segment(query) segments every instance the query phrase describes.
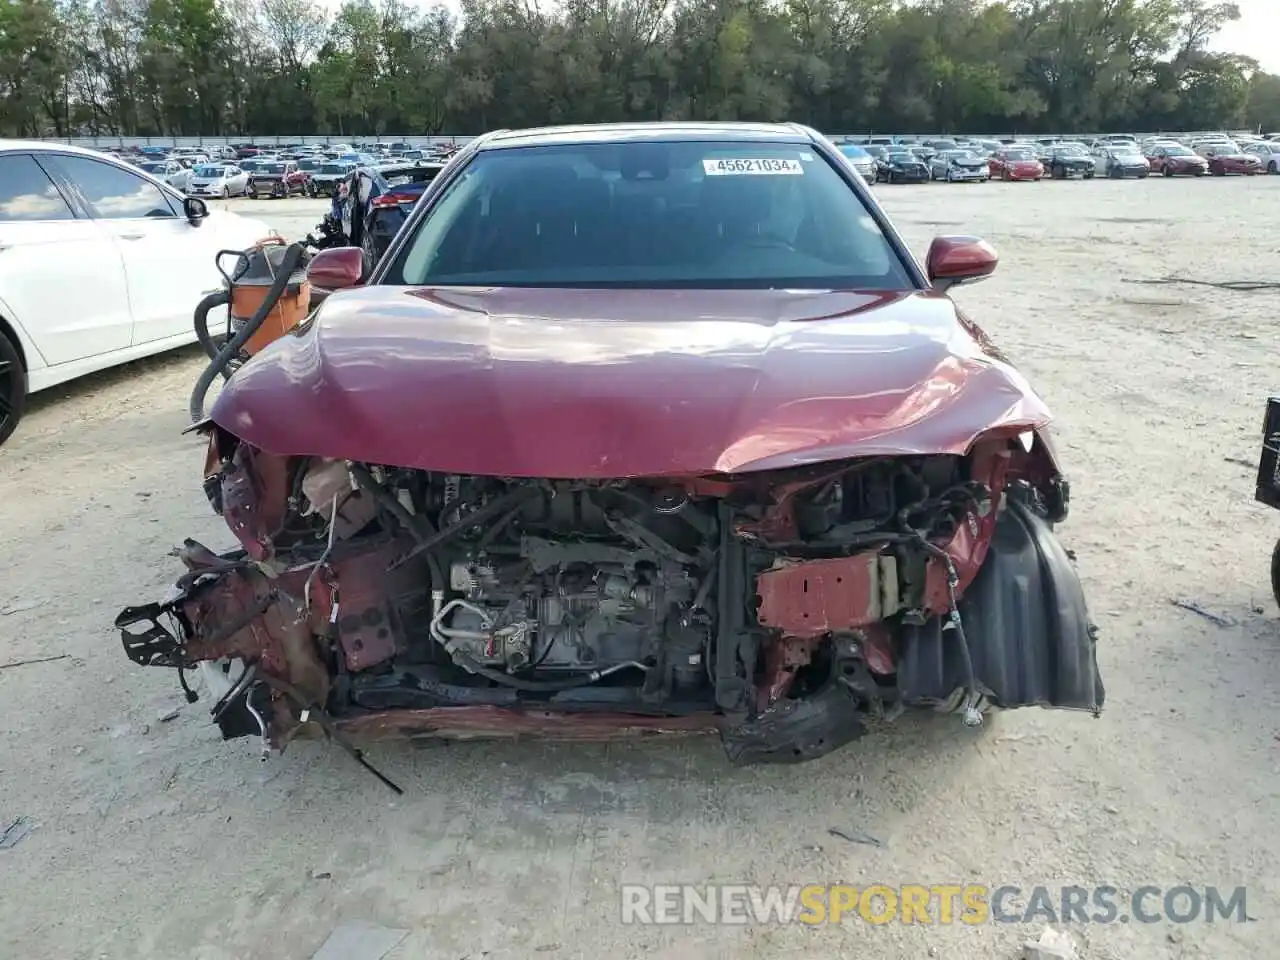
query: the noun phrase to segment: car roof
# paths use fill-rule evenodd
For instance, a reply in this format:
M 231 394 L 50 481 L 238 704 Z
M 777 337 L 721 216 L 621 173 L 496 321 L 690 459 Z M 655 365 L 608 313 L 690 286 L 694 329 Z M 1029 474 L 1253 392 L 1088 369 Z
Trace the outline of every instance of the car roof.
M 614 143 L 638 140 L 730 140 L 753 141 L 767 140 L 785 143 L 809 143 L 815 139 L 814 133 L 797 124 L 729 122 L 655 122 L 651 123 L 621 123 L 540 127 L 521 130 L 503 130 L 487 135 L 478 146 L 480 150 L 556 145 Z

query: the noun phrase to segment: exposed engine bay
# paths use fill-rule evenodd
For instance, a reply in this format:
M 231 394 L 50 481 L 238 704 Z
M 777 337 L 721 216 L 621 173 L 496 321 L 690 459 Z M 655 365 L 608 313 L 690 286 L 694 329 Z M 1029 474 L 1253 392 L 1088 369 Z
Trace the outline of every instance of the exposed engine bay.
M 1067 488 L 1035 446 L 1012 437 L 985 438 L 966 456 L 863 458 L 747 475 L 589 481 L 460 476 L 356 462 L 268 455 L 210 424 L 205 490 L 243 548 L 220 555 L 190 540 L 177 552 L 188 568 L 164 602 L 124 610 L 118 620 L 127 653 L 137 663 L 175 668 L 187 690 L 186 670 L 203 669 L 223 736 L 260 736 L 265 752 L 317 727 L 349 748 L 347 735 L 547 735 L 593 738 L 651 733 L 719 732 L 735 762 L 796 761 L 820 756 L 858 736 L 868 723 L 915 704 L 957 713 L 976 726 L 986 710 L 1034 704 L 1100 711 L 1105 696 L 1096 669 L 1094 633 L 1070 559 L 1051 532 L 1067 511 Z

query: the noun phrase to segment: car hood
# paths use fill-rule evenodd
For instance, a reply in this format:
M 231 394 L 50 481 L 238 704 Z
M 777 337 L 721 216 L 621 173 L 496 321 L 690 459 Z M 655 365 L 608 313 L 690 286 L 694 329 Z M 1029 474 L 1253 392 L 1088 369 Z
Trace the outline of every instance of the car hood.
M 774 469 L 855 456 L 965 453 L 977 436 L 990 429 L 1043 426 L 1050 414 L 1019 373 L 982 350 L 947 297 L 930 293 L 742 291 L 624 291 L 491 288 L 416 288 L 384 286 L 332 294 L 305 328 L 272 344 L 242 368 L 224 388 L 210 414 L 216 424 L 261 449 L 280 455 L 314 455 L 462 474 L 564 478 L 694 475 Z

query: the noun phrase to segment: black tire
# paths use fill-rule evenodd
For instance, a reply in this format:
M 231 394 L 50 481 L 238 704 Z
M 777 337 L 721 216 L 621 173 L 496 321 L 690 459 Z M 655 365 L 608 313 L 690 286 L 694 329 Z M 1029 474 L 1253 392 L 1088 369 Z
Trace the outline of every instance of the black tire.
M 17 427 L 23 413 L 27 396 L 27 375 L 16 346 L 4 333 L 0 332 L 0 446 L 8 439 Z
M 1094 178 L 1094 170 L 1088 170 L 1083 173 L 1083 179 L 1090 180 Z
M 229 199 L 230 195 L 229 187 L 224 185 L 221 191 L 221 199 L 225 200 Z
M 1162 173 L 1164 177 L 1169 178 L 1173 176 L 1173 172 L 1171 166 L 1166 163 L 1162 168 Z
M 1278 166 L 1276 161 L 1272 160 L 1268 166 L 1268 173 L 1272 175 L 1280 174 L 1280 166 Z

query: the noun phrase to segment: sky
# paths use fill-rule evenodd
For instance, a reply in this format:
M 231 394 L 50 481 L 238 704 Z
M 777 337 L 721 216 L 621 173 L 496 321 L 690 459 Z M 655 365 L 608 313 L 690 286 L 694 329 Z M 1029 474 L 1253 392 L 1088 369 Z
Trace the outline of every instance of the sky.
M 1240 9 L 1241 19 L 1226 26 L 1210 45 L 1216 51 L 1238 53 L 1254 58 L 1268 72 L 1280 74 L 1280 0 L 1234 0 Z M 335 12 L 341 5 L 341 0 L 321 0 L 323 6 Z M 437 0 L 408 0 L 412 4 L 430 6 Z M 456 11 L 458 7 L 457 0 L 441 0 L 444 5 Z
M 1241 16 L 1240 20 L 1227 25 L 1211 44 L 1212 48 L 1220 51 L 1237 53 L 1252 57 L 1268 72 L 1280 74 L 1280 0 L 1235 0 L 1240 10 Z

